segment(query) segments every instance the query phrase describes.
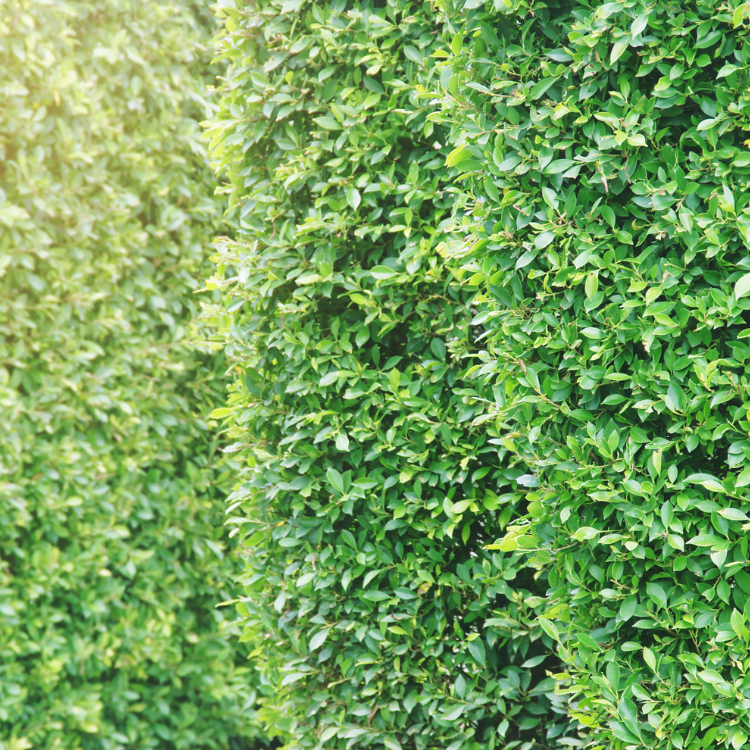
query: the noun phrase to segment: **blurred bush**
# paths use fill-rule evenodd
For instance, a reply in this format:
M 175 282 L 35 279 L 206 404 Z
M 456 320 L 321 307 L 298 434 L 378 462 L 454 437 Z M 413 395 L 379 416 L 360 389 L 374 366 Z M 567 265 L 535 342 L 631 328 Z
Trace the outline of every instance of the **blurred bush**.
M 0 530 L 0 748 L 247 748 L 253 746 L 253 674 L 242 651 L 226 640 L 228 622 L 214 604 L 231 596 L 218 504 L 225 471 L 212 457 L 217 447 L 201 417 L 221 391 L 212 375 L 223 363 L 189 342 L 196 308 L 192 295 L 219 213 L 197 123 L 208 110 L 200 80 L 209 60 L 197 46 L 211 37 L 210 15 L 196 2 L 11 0 L 0 14 Z

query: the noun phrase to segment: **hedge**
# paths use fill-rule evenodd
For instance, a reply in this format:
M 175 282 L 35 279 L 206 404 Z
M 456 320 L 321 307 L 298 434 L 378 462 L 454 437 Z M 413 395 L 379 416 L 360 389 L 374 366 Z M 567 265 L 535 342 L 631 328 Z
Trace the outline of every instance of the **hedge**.
M 214 604 L 231 597 L 232 566 L 224 557 L 221 499 L 229 471 L 215 460 L 216 441 L 204 420 L 222 390 L 214 373 L 223 363 L 190 342 L 197 305 L 192 296 L 220 216 L 196 118 L 206 117 L 201 76 L 208 58 L 195 46 L 211 39 L 211 20 L 198 3 L 133 0 L 14 0 L 0 15 L 0 91 L 0 475 L 0 749 L 247 748 L 254 744 L 253 706 L 255 678 L 243 648 L 223 632 L 229 623 Z
M 226 27 L 218 57 L 227 68 L 219 111 L 209 124 L 210 148 L 229 200 L 228 223 L 237 235 L 218 243 L 216 275 L 207 286 L 221 291 L 224 300 L 209 313 L 237 373 L 226 404 L 215 410 L 233 442 L 227 449 L 246 466 L 229 501 L 229 523 L 236 526 L 246 564 L 243 596 L 238 603 L 244 635 L 276 695 L 259 712 L 264 721 L 285 733 L 288 748 L 435 748 L 460 749 L 556 747 L 580 742 L 568 723 L 566 697 L 553 693 L 559 670 L 552 643 L 532 613 L 548 583 L 525 565 L 523 555 L 485 549 L 524 508 L 525 498 L 499 430 L 470 426 L 494 398 L 491 386 L 464 384 L 461 375 L 477 355 L 469 292 L 461 288 L 438 252 L 449 252 L 452 224 L 472 217 L 444 162 L 451 151 L 448 131 L 427 119 L 435 106 L 420 94 L 437 85 L 434 62 L 453 35 L 426 3 L 395 0 L 385 3 L 262 0 L 220 4 Z
M 486 350 L 472 376 L 495 396 L 480 418 L 526 466 L 527 517 L 512 524 L 496 545 L 501 549 L 532 548 L 536 566 L 550 572 L 544 621 L 572 675 L 578 715 L 591 729 L 596 748 L 742 748 L 750 733 L 748 522 L 750 471 L 748 368 L 750 183 L 748 4 L 607 2 L 485 3 L 470 1 L 450 56 L 441 66 L 440 121 L 450 122 L 457 149 L 453 156 L 474 209 L 454 258 L 478 292 L 474 300 Z

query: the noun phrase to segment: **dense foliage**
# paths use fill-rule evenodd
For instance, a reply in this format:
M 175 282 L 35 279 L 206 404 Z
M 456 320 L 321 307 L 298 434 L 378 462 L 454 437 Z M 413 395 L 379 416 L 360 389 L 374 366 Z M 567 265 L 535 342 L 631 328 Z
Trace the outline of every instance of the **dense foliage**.
M 493 397 L 491 387 L 466 387 L 459 377 L 475 357 L 469 292 L 462 290 L 441 257 L 452 241 L 446 230 L 463 217 L 463 201 L 446 168 L 448 131 L 428 121 L 434 105 L 419 94 L 434 85 L 435 58 L 452 36 L 427 3 L 393 0 L 387 3 L 261 0 L 222 5 L 227 30 L 219 55 L 229 66 L 220 109 L 208 132 L 214 157 L 224 178 L 237 238 L 219 243 L 218 273 L 210 285 L 223 291 L 224 303 L 211 314 L 240 373 L 226 404 L 212 414 L 226 421 L 234 453 L 248 465 L 230 502 L 230 522 L 239 528 L 247 563 L 245 596 L 239 604 L 245 634 L 276 693 L 262 717 L 287 733 L 290 748 L 537 748 L 578 741 L 569 736 L 565 700 L 554 694 L 556 660 L 548 653 L 552 642 L 532 614 L 548 584 L 524 566 L 521 554 L 485 550 L 518 512 L 524 496 L 498 431 L 470 426 Z
M 536 564 L 550 571 L 546 630 L 557 637 L 574 679 L 582 720 L 591 725 L 597 748 L 742 748 L 750 735 L 750 576 L 747 571 L 750 464 L 748 373 L 750 311 L 750 141 L 748 6 L 712 2 L 528 2 L 513 0 L 487 5 L 470 0 L 449 60 L 442 64 L 443 108 L 438 120 L 452 123 L 457 150 L 452 157 L 474 199 L 473 218 L 455 258 L 478 288 L 476 325 L 484 327 L 484 357 L 474 376 L 493 387 L 494 402 L 481 418 L 528 467 L 528 522 L 512 525 L 499 548 L 536 547 Z
M 207 414 L 218 395 L 213 375 L 217 362 L 188 343 L 196 302 L 190 298 L 218 217 L 196 118 L 205 117 L 199 81 L 208 59 L 195 48 L 212 33 L 198 4 L 155 0 L 10 0 L 0 14 L 0 420 L 0 748 L 245 748 L 252 745 L 252 683 L 245 654 L 225 639 L 218 602 L 231 596 L 228 566 L 223 562 L 221 518 L 214 439 L 196 413 Z

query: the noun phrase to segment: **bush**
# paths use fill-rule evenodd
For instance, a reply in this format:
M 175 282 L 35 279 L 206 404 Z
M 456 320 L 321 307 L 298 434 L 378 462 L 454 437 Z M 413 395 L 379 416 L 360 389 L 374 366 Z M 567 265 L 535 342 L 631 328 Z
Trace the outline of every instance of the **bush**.
M 0 440 L 0 747 L 6 750 L 28 748 L 246 748 L 253 737 L 253 677 L 242 651 L 226 641 L 216 603 L 231 596 L 230 568 L 224 560 L 219 503 L 228 470 L 217 468 L 215 439 L 196 413 L 207 414 L 220 387 L 213 374 L 218 362 L 188 342 L 196 305 L 190 297 L 217 222 L 217 207 L 195 116 L 205 116 L 200 85 L 194 80 L 207 65 L 195 44 L 212 36 L 197 4 L 186 2 L 16 0 L 0 18 L 0 59 L 3 70 L 0 148 L 0 418 L 4 426 Z
M 748 660 L 750 581 L 747 571 L 750 464 L 748 376 L 750 214 L 747 85 L 750 54 L 745 3 L 734 8 L 710 2 L 674 4 L 553 2 L 543 5 L 507 0 L 497 11 L 474 2 L 441 75 L 446 87 L 440 119 L 452 122 L 475 211 L 466 231 L 473 250 L 462 263 L 481 292 L 475 299 L 487 349 L 476 375 L 495 396 L 485 416 L 529 469 L 527 522 L 513 523 L 499 547 L 540 547 L 535 563 L 549 571 L 548 631 L 559 639 L 559 652 L 570 667 L 582 720 L 593 728 L 596 747 L 703 748 L 745 746 L 750 732 Z
M 211 313 L 230 357 L 240 370 L 227 403 L 213 414 L 225 420 L 236 456 L 249 464 L 230 500 L 230 523 L 238 524 L 247 561 L 246 596 L 239 605 L 245 635 L 277 695 L 262 711 L 263 719 L 288 733 L 288 748 L 523 748 L 555 746 L 567 729 L 565 700 L 554 695 L 552 640 L 531 617 L 546 583 L 524 566 L 521 554 L 486 551 L 524 502 L 516 480 L 523 472 L 510 466 L 498 431 L 470 427 L 492 395 L 491 388 L 465 386 L 460 375 L 475 354 L 468 293 L 459 288 L 440 255 L 453 242 L 446 230 L 464 214 L 460 188 L 454 187 L 444 164 L 451 150 L 446 131 L 427 120 L 433 106 L 418 94 L 430 86 L 446 33 L 428 4 L 394 0 L 388 3 L 261 0 L 222 8 L 227 30 L 219 56 L 230 64 L 219 112 L 208 132 L 216 164 L 225 178 L 235 239 L 219 242 L 217 274 L 209 286 L 222 290 L 225 302 Z

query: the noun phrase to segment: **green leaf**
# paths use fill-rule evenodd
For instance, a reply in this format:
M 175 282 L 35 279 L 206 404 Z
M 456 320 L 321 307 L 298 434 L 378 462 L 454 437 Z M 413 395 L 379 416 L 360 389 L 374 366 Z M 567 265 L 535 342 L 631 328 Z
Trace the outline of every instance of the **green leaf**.
M 661 608 L 666 608 L 667 604 L 667 596 L 663 588 L 657 583 L 651 582 L 646 585 L 647 595 Z
M 321 647 L 326 640 L 330 632 L 330 628 L 326 628 L 317 632 L 316 634 L 312 636 L 309 643 L 309 647 L 310 651 L 314 651 Z
M 748 516 L 743 512 L 737 509 L 731 508 L 725 508 L 717 511 L 718 515 L 733 521 L 749 521 Z
M 498 165 L 499 172 L 508 172 L 514 170 L 517 166 L 521 164 L 523 160 L 520 156 L 514 155 L 510 155 L 502 160 Z
M 550 245 L 554 241 L 556 236 L 554 232 L 546 231 L 537 235 L 534 240 L 534 244 L 537 249 L 543 249 Z
M 744 275 L 736 282 L 734 290 L 734 294 L 737 300 L 747 295 L 750 291 L 750 273 Z
M 630 41 L 628 37 L 625 37 L 615 42 L 612 48 L 610 56 L 610 63 L 613 64 L 622 56 L 627 49 Z
M 611 722 L 613 734 L 619 739 L 630 744 L 639 744 L 640 742 L 639 737 L 634 735 L 622 722 Z
M 229 536 L 252 529 L 235 499 L 227 507 L 239 466 L 248 466 L 247 440 L 234 429 L 247 409 L 238 394 L 265 388 L 253 363 L 230 361 L 221 350 L 232 316 L 213 292 L 223 286 L 209 258 L 225 210 L 198 122 L 217 113 L 218 98 L 208 88 L 215 25 L 207 5 L 156 0 L 85 2 L 16 0 L 2 10 L 3 83 L 0 212 L 0 418 L 7 428 L 0 433 L 0 550 L 3 715 L 0 746 L 15 748 L 111 746 L 180 747 L 264 742 L 253 706 L 261 682 L 258 661 L 241 642 L 242 627 L 230 636 L 225 626 L 246 603 L 224 600 L 241 568 Z M 264 85 L 261 70 L 244 95 L 226 101 L 221 111 L 230 134 L 254 117 L 245 100 Z M 234 203 L 236 220 L 249 221 L 245 197 Z M 247 331 L 232 326 L 235 344 L 245 346 Z M 222 13 L 235 14 L 234 3 L 224 0 Z M 228 281 L 227 296 L 240 308 Z M 287 399 L 285 381 L 277 393 Z M 226 507 L 230 528 L 222 526 Z M 275 152 L 275 139 L 263 141 Z
M 463 705 L 458 705 L 448 711 L 442 715 L 442 719 L 448 722 L 452 722 L 459 718 L 464 712 L 465 708 Z
M 745 622 L 745 618 L 740 612 L 735 609 L 733 609 L 730 619 L 731 626 L 734 632 L 740 637 L 744 638 L 748 631 Z
M 586 295 L 588 299 L 592 299 L 596 294 L 598 290 L 599 285 L 598 278 L 598 274 L 594 273 L 590 273 L 587 277 L 585 284 Z
M 638 718 L 638 711 L 634 702 L 624 694 L 618 703 L 618 714 L 623 720 L 623 722 L 634 735 L 640 737 L 641 733 Z
M 722 538 L 712 534 L 700 534 L 687 541 L 690 544 L 701 547 L 710 547 L 715 545 L 724 541 Z
M 484 645 L 480 637 L 468 642 L 468 649 L 473 658 L 480 666 L 484 666 L 486 662 L 486 654 Z
M 340 130 L 342 126 L 335 118 L 328 116 L 324 116 L 320 117 L 314 118 L 314 122 L 315 122 L 322 128 L 326 130 Z
M 330 466 L 327 470 L 326 474 L 328 481 L 335 491 L 339 493 L 344 493 L 344 484 L 342 475 L 335 469 Z
M 638 602 L 637 598 L 634 594 L 624 599 L 620 607 L 619 615 L 621 620 L 626 621 L 631 619 L 636 610 Z
M 431 342 L 430 347 L 432 352 L 438 359 L 443 360 L 446 358 L 447 351 L 444 343 L 441 339 L 435 338 Z
M 374 266 L 370 271 L 371 275 L 375 278 L 379 280 L 385 280 L 390 278 L 398 274 L 398 272 L 392 268 L 385 266 Z
M 373 590 L 366 592 L 362 595 L 364 598 L 374 602 L 379 602 L 387 600 L 391 598 L 389 594 L 382 591 Z
M 705 681 L 711 684 L 721 684 L 725 682 L 724 678 L 720 675 L 717 671 L 708 669 L 700 672 L 697 674 Z
M 698 124 L 697 129 L 700 132 L 710 130 L 714 127 L 718 120 L 714 118 L 708 118 L 703 120 Z
M 603 338 L 604 334 L 600 329 L 593 327 L 586 327 L 580 332 L 586 337 L 592 339 L 599 339 Z
M 607 205 L 603 205 L 601 208 L 601 213 L 603 217 L 610 227 L 615 228 L 616 224 L 616 215 L 614 211 L 611 207 Z
M 320 383 L 321 387 L 325 387 L 337 382 L 339 378 L 339 371 L 332 371 L 334 372 L 329 372 L 321 378 Z
M 687 477 L 685 481 L 692 483 L 699 484 L 709 490 L 716 493 L 724 493 L 725 491 L 722 483 L 715 477 L 711 475 L 699 473 L 700 474 L 693 474 Z
M 590 721 L 587 740 L 596 747 L 730 745 L 742 719 L 729 683 L 703 684 L 696 671 L 740 662 L 746 641 L 733 607 L 744 613 L 744 521 L 719 512 L 744 508 L 737 491 L 747 458 L 743 380 L 750 326 L 734 282 L 750 270 L 741 250 L 750 245 L 750 217 L 743 188 L 750 157 L 733 118 L 742 110 L 745 70 L 742 41 L 728 26 L 734 5 L 701 14 L 680 6 L 687 23 L 657 7 L 607 2 L 551 13 L 472 0 L 439 8 L 393 5 L 391 14 L 350 14 L 351 6 L 303 4 L 290 19 L 273 2 L 233 14 L 219 62 L 229 75 L 211 134 L 229 205 L 241 207 L 217 253 L 216 320 L 229 358 L 260 373 L 229 393 L 238 439 L 237 522 L 253 543 L 241 539 L 254 612 L 239 616 L 272 683 L 310 633 L 332 625 L 346 665 L 324 646 L 308 666 L 316 675 L 277 692 L 293 746 L 319 745 L 322 727 L 337 723 L 336 745 L 382 743 L 416 725 L 426 747 L 525 743 L 537 735 L 567 742 L 566 693 L 555 697 L 555 711 L 543 714 L 555 680 L 539 675 L 552 634 L 563 642 L 554 652 L 582 697 L 569 716 Z M 339 707 L 314 728 L 306 715 L 313 681 L 318 703 Z M 328 115 L 347 127 L 325 132 L 307 119 Z M 348 491 L 338 494 L 324 477 L 333 466 Z M 719 723 L 701 725 L 721 701 L 729 707 Z M 408 674 L 417 682 L 395 693 L 392 674 Z M 544 604 L 549 616 L 536 628 L 531 615 Z M 356 209 L 347 190 L 355 184 L 362 196 Z M 321 388 L 323 373 L 347 373 Z M 293 584 L 313 572 L 303 592 Z M 511 632 L 514 657 L 502 644 Z
M 552 621 L 548 619 L 540 616 L 537 620 L 543 631 L 555 641 L 559 641 L 560 640 L 558 631 L 555 625 Z
M 747 15 L 750 8 L 750 4 L 746 3 L 741 4 L 734 10 L 732 18 L 732 23 L 735 28 L 741 25 Z
M 521 666 L 524 669 L 528 669 L 533 668 L 541 664 L 548 658 L 548 654 L 541 654 L 534 657 L 528 659 L 523 662 Z
M 591 539 L 596 537 L 600 532 L 596 529 L 592 527 L 587 527 L 583 526 L 585 527 L 581 527 L 574 532 L 572 536 L 577 540 L 583 542 Z
M 552 86 L 557 82 L 558 78 L 543 78 L 533 86 L 529 95 L 531 100 L 537 100 Z
M 547 174 L 558 174 L 566 171 L 576 164 L 575 161 L 568 159 L 561 159 L 550 162 L 544 171 Z
M 347 201 L 351 208 L 355 210 L 358 208 L 361 202 L 361 197 L 359 192 L 356 188 L 348 188 L 346 193 L 347 197 Z
M 457 147 L 451 151 L 446 158 L 446 166 L 451 167 L 456 165 L 462 161 L 472 157 L 472 152 L 468 146 L 463 145 Z
M 674 534 L 669 534 L 667 538 L 669 545 L 678 550 L 683 551 L 685 547 L 683 538 L 681 536 Z
M 657 663 L 655 655 L 653 651 L 649 648 L 644 648 L 642 652 L 644 660 L 649 667 L 653 672 L 657 672 Z
M 722 78 L 732 74 L 739 70 L 738 66 L 731 64 L 725 64 L 719 71 L 716 78 Z
M 648 15 L 644 14 L 636 16 L 631 26 L 631 33 L 634 37 L 640 34 L 647 28 L 648 22 Z
M 396 391 L 398 388 L 400 383 L 401 375 L 399 371 L 393 368 L 389 373 L 389 383 L 392 389 L 392 390 Z

